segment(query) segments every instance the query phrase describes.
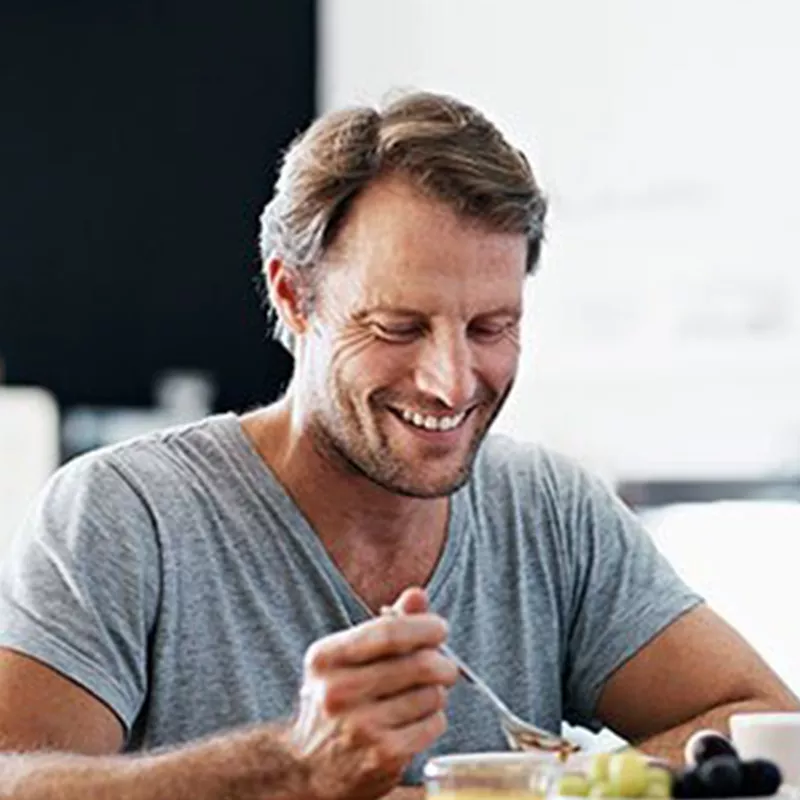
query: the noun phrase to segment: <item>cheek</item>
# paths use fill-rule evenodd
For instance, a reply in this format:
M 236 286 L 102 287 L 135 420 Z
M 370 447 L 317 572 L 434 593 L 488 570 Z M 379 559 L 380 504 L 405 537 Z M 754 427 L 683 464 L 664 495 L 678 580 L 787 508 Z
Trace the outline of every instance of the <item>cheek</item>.
M 507 340 L 500 346 L 489 349 L 480 356 L 478 369 L 481 376 L 491 387 L 497 390 L 503 390 L 513 380 L 517 373 L 520 351 L 518 340 Z
M 339 337 L 333 342 L 326 357 L 333 372 L 338 372 L 351 369 L 366 357 L 370 348 L 370 337 L 363 334 L 356 334 Z
M 328 369 L 331 376 L 340 389 L 357 392 L 360 387 L 369 390 L 379 387 L 391 371 L 392 360 L 372 335 L 361 332 L 339 338 L 330 351 Z

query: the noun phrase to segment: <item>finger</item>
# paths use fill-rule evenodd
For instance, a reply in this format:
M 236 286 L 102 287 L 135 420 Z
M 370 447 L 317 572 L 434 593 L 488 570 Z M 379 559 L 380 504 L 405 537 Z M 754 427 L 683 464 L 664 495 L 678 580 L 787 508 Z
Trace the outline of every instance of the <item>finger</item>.
M 384 616 L 370 620 L 352 628 L 333 634 L 318 641 L 310 647 L 306 654 L 305 668 L 313 674 L 318 674 L 339 666 L 351 666 L 404 655 L 419 649 L 438 647 L 447 637 L 447 623 L 437 615 L 425 613 L 408 615 Z
M 364 666 L 338 670 L 329 676 L 320 699 L 327 713 L 335 715 L 356 707 L 424 686 L 436 686 L 449 687 L 457 682 L 459 675 L 458 670 L 454 663 L 436 650 L 426 649 L 408 655 Z
M 318 705 L 309 704 L 301 713 L 292 728 L 291 733 L 291 742 L 298 752 L 304 755 L 308 755 L 314 752 L 336 733 L 340 722 L 335 718 L 325 716 Z
M 384 734 L 384 747 L 390 754 L 394 753 L 398 759 L 409 758 L 428 749 L 440 738 L 447 728 L 447 719 L 444 711 L 439 711 L 398 728 L 391 729 Z
M 418 587 L 410 587 L 402 592 L 400 596 L 394 603 L 393 608 L 399 612 L 405 614 L 414 614 L 427 612 L 429 608 L 429 603 L 427 593 L 422 589 Z
M 445 709 L 447 702 L 447 690 L 440 686 L 427 686 L 410 690 L 384 699 L 354 712 L 353 718 L 364 717 L 364 723 L 381 729 L 400 728 L 425 718 Z

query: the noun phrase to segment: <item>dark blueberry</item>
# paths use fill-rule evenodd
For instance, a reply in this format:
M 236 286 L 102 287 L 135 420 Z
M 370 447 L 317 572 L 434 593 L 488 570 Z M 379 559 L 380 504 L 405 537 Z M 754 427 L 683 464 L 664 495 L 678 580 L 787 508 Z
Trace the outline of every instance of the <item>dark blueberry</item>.
M 675 800 L 698 800 L 708 796 L 705 785 L 698 776 L 696 770 L 692 769 L 688 769 L 682 773 L 679 773 L 674 776 L 672 791 L 672 795 Z
M 748 797 L 770 796 L 776 793 L 782 782 L 782 776 L 779 768 L 772 762 L 762 759 L 758 759 L 742 763 L 742 795 Z
M 687 764 L 691 766 L 698 765 L 712 758 L 719 756 L 731 756 L 738 757 L 736 750 L 730 741 L 724 736 L 718 732 L 710 730 L 702 730 L 693 734 L 687 742 L 684 753 Z
M 697 776 L 704 786 L 707 796 L 717 798 L 731 798 L 740 795 L 743 781 L 742 772 L 742 765 L 737 757 L 729 755 L 719 755 L 708 759 L 699 764 L 696 769 Z

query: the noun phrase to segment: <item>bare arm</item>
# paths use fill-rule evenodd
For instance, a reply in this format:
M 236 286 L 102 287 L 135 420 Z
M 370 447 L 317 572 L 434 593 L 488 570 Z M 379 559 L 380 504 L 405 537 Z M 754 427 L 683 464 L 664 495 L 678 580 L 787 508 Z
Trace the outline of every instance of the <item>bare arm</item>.
M 444 730 L 446 688 L 457 681 L 457 668 L 437 650 L 447 634 L 444 620 L 428 613 L 425 593 L 412 589 L 399 600 L 404 614 L 379 618 L 319 640 L 307 652 L 299 715 L 290 726 L 260 725 L 228 733 L 167 752 L 144 755 L 118 755 L 123 742 L 123 726 L 112 711 L 90 693 L 48 667 L 13 651 L 0 649 L 0 748 L 0 796 L 21 800 L 85 800 L 160 800 L 165 797 L 175 800 L 333 800 L 378 798 L 395 789 L 394 800 L 416 800 L 422 790 L 395 788 L 412 757 L 428 748 Z
M 413 786 L 415 787 L 398 787 L 385 796 L 384 800 L 424 800 L 425 796 L 425 789 L 422 787 Z
M 69 800 L 90 797 L 96 800 L 156 800 L 167 796 L 176 800 L 220 800 L 231 796 L 241 800 L 292 800 L 307 797 L 307 775 L 282 741 L 283 732 L 264 726 L 217 737 L 170 752 L 147 756 L 91 756 L 69 753 L 41 753 L 0 755 L 0 796 L 21 800 L 49 800 L 54 797 Z
M 290 754 L 284 730 L 263 726 L 212 739 L 184 748 L 149 756 L 126 756 L 118 754 L 123 742 L 123 727 L 113 712 L 88 692 L 39 662 L 8 650 L 0 650 L 0 748 L 0 796 L 21 800 L 41 800 L 57 796 L 66 800 L 90 797 L 102 800 L 155 800 L 166 796 L 178 800 L 210 800 L 229 795 L 235 789 L 237 798 L 259 800 L 303 796 L 306 783 L 304 767 Z
M 119 752 L 123 743 L 123 726 L 115 714 L 106 706 L 84 689 L 38 661 L 10 650 L 0 648 L 0 750 L 21 752 L 44 750 L 66 750 L 87 755 L 105 755 Z
M 684 744 L 694 730 L 712 728 L 727 734 L 729 716 L 740 711 L 761 710 L 800 710 L 800 702 L 742 637 L 707 606 L 700 606 L 678 619 L 611 676 L 602 692 L 598 706 L 598 716 L 610 727 L 645 751 L 680 765 Z

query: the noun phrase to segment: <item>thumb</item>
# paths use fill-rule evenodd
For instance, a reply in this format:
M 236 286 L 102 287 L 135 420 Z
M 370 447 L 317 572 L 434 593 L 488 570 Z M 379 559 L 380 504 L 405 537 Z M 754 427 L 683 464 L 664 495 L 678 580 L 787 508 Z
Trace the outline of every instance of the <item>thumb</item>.
M 429 601 L 426 593 L 422 588 L 416 587 L 411 587 L 403 591 L 392 607 L 395 612 L 405 614 L 425 613 L 429 608 Z

